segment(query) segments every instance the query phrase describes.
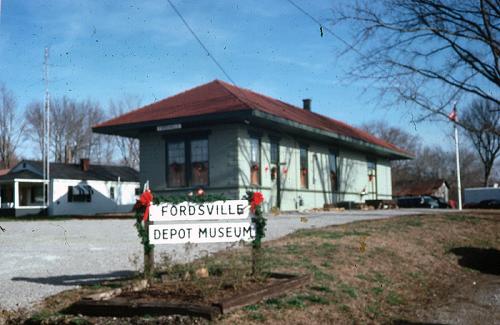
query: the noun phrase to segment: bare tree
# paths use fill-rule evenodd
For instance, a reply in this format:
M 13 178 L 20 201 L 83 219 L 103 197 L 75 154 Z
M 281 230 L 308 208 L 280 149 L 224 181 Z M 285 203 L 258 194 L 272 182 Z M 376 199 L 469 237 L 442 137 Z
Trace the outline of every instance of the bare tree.
M 16 110 L 16 100 L 12 92 L 7 89 L 4 84 L 0 84 L 0 168 L 10 168 L 15 163 L 17 158 L 16 153 L 19 143 L 24 135 L 25 125 L 24 121 L 17 117 Z
M 422 146 L 420 137 L 411 134 L 400 128 L 388 125 L 386 121 L 373 121 L 375 122 L 366 123 L 361 126 L 361 128 L 374 135 L 397 146 L 411 154 L 416 155 L 420 152 Z M 409 171 L 413 169 L 415 164 L 413 160 L 396 160 L 391 162 L 391 168 L 393 183 L 397 182 L 400 180 L 407 180 Z
M 398 127 L 388 125 L 386 121 L 381 120 L 379 121 L 375 121 L 363 124 L 361 128 L 374 135 L 407 151 L 410 153 L 416 152 L 420 148 L 421 139 L 417 136 L 413 135 L 406 131 Z
M 89 100 L 83 101 L 76 101 L 65 97 L 52 100 L 50 108 L 50 141 L 51 153 L 55 162 L 76 163 L 81 158 L 89 158 L 93 161 L 98 162 L 109 162 L 112 157 L 113 147 L 109 140 L 109 136 L 97 135 L 92 133 L 91 127 L 105 119 L 105 115 L 99 104 Z M 43 104 L 39 102 L 35 102 L 28 105 L 26 112 L 26 119 L 28 123 L 28 133 L 32 140 L 39 144 L 40 154 L 43 146 L 42 140 L 43 134 Z
M 92 132 L 92 126 L 93 126 L 107 119 L 107 116 L 100 106 L 94 106 L 89 102 L 86 103 L 88 115 L 86 121 L 86 135 L 88 143 L 89 144 L 85 152 L 86 157 L 91 157 L 93 161 L 100 163 L 108 163 L 113 162 L 115 148 L 114 137 L 109 135 L 97 134 Z
M 119 151 L 121 159 L 120 160 L 121 163 L 127 166 L 138 169 L 139 165 L 139 141 L 134 138 L 115 136 L 114 141 Z M 109 108 L 110 113 L 114 117 L 122 115 L 134 109 L 137 109 L 141 104 L 141 99 L 137 97 L 131 96 L 129 95 L 120 100 L 116 101 L 110 101 Z
M 391 161 L 391 169 L 393 189 L 404 188 L 411 184 L 425 182 L 430 180 L 443 179 L 447 181 L 450 187 L 450 197 L 457 197 L 455 154 L 454 150 L 446 150 L 439 146 L 428 146 L 422 145 L 420 138 L 412 135 L 400 128 L 391 126 L 384 122 L 372 122 L 362 126 L 362 128 L 384 140 L 388 141 L 414 154 L 415 158 L 410 160 Z M 479 180 L 482 174 L 481 165 L 478 161 L 476 152 L 467 147 L 462 147 L 460 151 L 461 178 L 463 188 L 480 186 Z
M 43 103 L 36 101 L 37 102 L 32 102 L 27 106 L 25 111 L 26 129 L 26 134 L 29 139 L 38 145 L 39 153 L 39 158 L 42 158 L 43 144 Z
M 488 182 L 494 163 L 500 152 L 500 135 L 492 131 L 500 129 L 500 105 L 494 102 L 483 99 L 479 99 L 472 102 L 463 115 L 461 119 L 466 128 L 466 134 L 480 158 L 484 168 L 483 181 L 483 185 L 487 186 Z
M 436 115 L 446 117 L 453 101 L 462 97 L 483 98 L 499 105 L 500 69 L 499 63 L 500 49 L 499 33 L 500 25 L 500 3 L 496 0 L 372 0 L 344 7 L 337 11 L 334 23 L 340 26 L 345 25 L 352 34 L 352 44 L 345 51 L 357 54 L 356 62 L 350 70 L 349 75 L 358 80 L 371 80 L 370 87 L 378 87 L 382 95 L 391 104 L 410 104 L 421 109 L 417 121 Z

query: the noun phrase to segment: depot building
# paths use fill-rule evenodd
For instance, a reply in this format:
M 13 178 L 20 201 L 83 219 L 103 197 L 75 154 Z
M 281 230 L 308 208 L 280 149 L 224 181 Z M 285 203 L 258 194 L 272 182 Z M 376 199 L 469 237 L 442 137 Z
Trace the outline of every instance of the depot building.
M 392 144 L 345 123 L 314 112 L 310 100 L 304 100 L 301 108 L 258 93 L 215 80 L 102 123 L 93 128 L 94 132 L 136 138 L 140 140 L 140 183 L 149 182 L 151 190 L 157 195 L 185 194 L 201 187 L 208 194 L 223 193 L 227 199 L 241 199 L 248 190 L 261 191 L 265 197 L 264 210 L 268 211 L 274 207 L 284 210 L 300 210 L 320 207 L 341 202 L 363 202 L 367 200 L 383 200 L 392 198 L 390 160 L 412 158 L 410 154 Z

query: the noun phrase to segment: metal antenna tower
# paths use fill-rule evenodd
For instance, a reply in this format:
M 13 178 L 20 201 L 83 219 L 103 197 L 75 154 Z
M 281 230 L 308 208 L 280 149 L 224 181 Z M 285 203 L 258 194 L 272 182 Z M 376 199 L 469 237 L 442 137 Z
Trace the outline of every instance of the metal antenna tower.
M 43 170 L 43 177 L 46 182 L 46 186 L 44 183 L 43 194 L 44 201 L 48 207 L 50 200 L 50 158 L 49 160 L 50 152 L 50 98 L 48 86 L 49 81 L 48 76 L 48 67 L 49 49 L 45 47 L 44 60 L 44 70 L 45 92 L 45 100 L 43 112 L 43 140 L 42 138 L 43 146 L 42 152 Z

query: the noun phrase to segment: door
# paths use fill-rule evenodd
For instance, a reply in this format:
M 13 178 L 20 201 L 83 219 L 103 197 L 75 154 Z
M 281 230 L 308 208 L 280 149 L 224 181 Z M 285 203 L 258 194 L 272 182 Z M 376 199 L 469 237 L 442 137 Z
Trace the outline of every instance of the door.
M 368 176 L 368 189 L 369 195 L 368 197 L 373 200 L 377 200 L 378 198 L 377 184 L 376 165 L 376 160 L 372 158 L 369 158 L 367 162 Z
M 337 151 L 333 150 L 331 150 L 329 156 L 330 181 L 332 196 L 331 200 L 332 204 L 337 202 L 337 193 L 339 189 L 338 160 L 338 155 Z
M 279 142 L 276 140 L 271 140 L 270 147 L 270 166 L 271 188 L 271 197 L 272 207 L 276 207 L 276 208 L 280 209 L 281 203 L 281 182 L 280 163 L 279 165 L 280 157 Z

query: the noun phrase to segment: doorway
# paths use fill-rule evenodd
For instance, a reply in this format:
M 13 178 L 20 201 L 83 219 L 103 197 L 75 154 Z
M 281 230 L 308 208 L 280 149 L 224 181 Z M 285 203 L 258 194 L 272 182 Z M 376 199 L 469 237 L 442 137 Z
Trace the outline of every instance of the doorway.
M 338 162 L 338 152 L 335 150 L 330 150 L 329 158 L 330 180 L 331 190 L 332 194 L 331 203 L 334 204 L 337 202 L 337 193 L 339 189 L 339 183 Z
M 280 162 L 279 164 L 280 158 L 280 154 L 279 141 L 276 139 L 271 139 L 270 146 L 270 168 L 272 196 L 272 207 L 281 208 L 281 181 Z

